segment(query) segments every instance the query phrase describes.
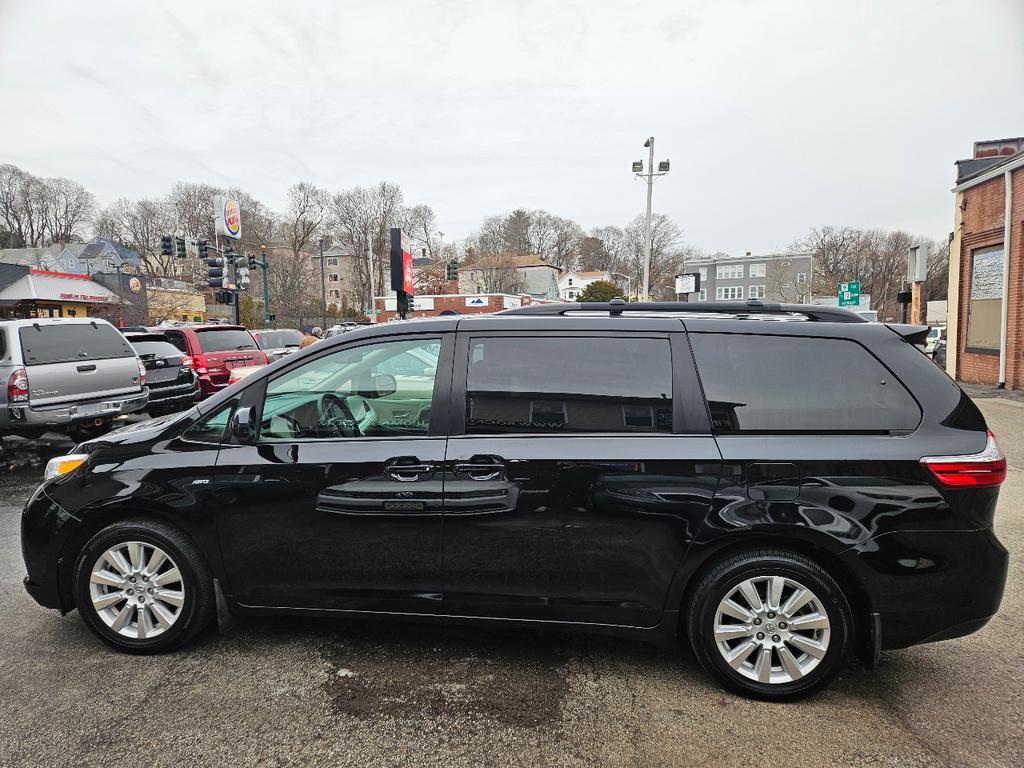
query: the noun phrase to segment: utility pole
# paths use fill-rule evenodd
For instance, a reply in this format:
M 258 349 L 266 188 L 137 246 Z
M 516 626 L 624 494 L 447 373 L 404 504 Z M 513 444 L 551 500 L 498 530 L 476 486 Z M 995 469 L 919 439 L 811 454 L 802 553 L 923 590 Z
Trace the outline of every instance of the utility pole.
M 649 148 L 649 155 L 647 171 L 643 173 L 643 161 L 633 162 L 633 171 L 637 176 L 646 180 L 647 185 L 646 210 L 644 232 L 644 257 L 643 282 L 640 292 L 640 301 L 647 302 L 649 297 L 650 268 L 652 245 L 652 206 L 653 182 L 655 177 L 667 174 L 669 170 L 669 161 L 660 161 L 657 173 L 654 167 L 654 155 L 655 139 L 651 135 L 644 144 L 644 148 Z
M 327 319 L 326 285 L 325 272 L 325 266 L 323 250 L 323 238 L 321 237 L 319 243 L 320 278 L 321 284 L 322 320 L 321 330 L 325 330 L 328 326 Z
M 260 246 L 261 255 L 261 259 L 258 263 L 263 272 L 263 302 L 264 328 L 271 328 L 270 298 L 269 291 L 269 262 L 267 256 L 267 248 L 265 244 Z
M 372 322 L 376 322 L 376 312 L 371 311 L 375 309 L 374 300 L 374 266 L 372 248 L 372 240 L 369 228 L 367 231 L 367 251 L 368 269 L 369 297 L 369 308 Z

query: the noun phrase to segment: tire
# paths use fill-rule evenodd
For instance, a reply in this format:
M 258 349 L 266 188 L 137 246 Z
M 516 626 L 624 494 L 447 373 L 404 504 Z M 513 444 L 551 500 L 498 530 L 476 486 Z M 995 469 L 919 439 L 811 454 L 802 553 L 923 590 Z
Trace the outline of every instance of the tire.
M 849 604 L 837 583 L 817 563 L 795 552 L 775 548 L 752 550 L 726 557 L 711 568 L 698 583 L 689 605 L 687 630 L 692 648 L 703 668 L 727 689 L 748 697 L 772 701 L 791 701 L 806 697 L 827 686 L 845 665 L 854 631 Z
M 76 605 L 85 623 L 100 640 L 121 651 L 138 654 L 154 654 L 173 650 L 190 641 L 210 625 L 214 616 L 214 599 L 211 574 L 204 559 L 190 539 L 175 527 L 158 521 L 140 519 L 118 522 L 99 531 L 83 548 L 76 563 L 73 588 Z

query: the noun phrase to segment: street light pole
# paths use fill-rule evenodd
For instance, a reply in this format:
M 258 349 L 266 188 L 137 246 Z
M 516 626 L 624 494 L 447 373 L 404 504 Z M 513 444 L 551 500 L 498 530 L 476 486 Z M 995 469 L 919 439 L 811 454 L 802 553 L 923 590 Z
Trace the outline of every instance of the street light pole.
M 645 219 L 644 261 L 643 280 L 641 301 L 648 302 L 649 294 L 650 262 L 651 256 L 651 225 L 654 170 L 654 150 L 655 140 L 653 136 L 648 139 L 645 146 L 649 147 L 649 162 L 646 176 L 647 180 L 646 212 Z
M 632 165 L 633 172 L 636 176 L 645 180 L 647 185 L 646 210 L 644 230 L 644 249 L 643 282 L 639 292 L 641 301 L 647 301 L 649 297 L 649 290 L 652 244 L 652 208 L 653 182 L 656 177 L 667 174 L 670 166 L 668 159 L 660 162 L 656 172 L 654 165 L 654 152 L 655 140 L 652 135 L 644 142 L 644 147 L 649 149 L 649 156 L 647 169 L 644 173 L 643 161 L 635 161 Z

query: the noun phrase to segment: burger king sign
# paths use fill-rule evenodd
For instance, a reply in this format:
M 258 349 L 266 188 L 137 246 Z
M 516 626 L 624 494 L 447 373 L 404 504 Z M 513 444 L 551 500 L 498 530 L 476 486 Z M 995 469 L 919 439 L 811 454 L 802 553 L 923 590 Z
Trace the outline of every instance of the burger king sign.
M 222 195 L 216 195 L 213 199 L 215 223 L 217 234 L 235 239 L 240 238 L 241 227 L 240 210 L 236 200 Z

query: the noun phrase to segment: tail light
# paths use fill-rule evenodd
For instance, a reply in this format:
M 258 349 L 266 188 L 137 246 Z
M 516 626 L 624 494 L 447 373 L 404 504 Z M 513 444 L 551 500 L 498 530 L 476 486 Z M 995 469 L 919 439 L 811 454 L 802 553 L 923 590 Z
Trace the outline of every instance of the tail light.
M 27 373 L 27 369 L 23 367 L 14 370 L 10 375 L 7 388 L 8 398 L 8 402 L 21 402 L 29 400 L 29 394 Z
M 928 468 L 940 483 L 947 486 L 970 487 L 997 486 L 1005 480 L 1007 469 L 1006 460 L 995 440 L 993 433 L 989 430 L 986 448 L 981 453 L 957 456 L 927 457 L 921 459 L 921 463 Z
M 145 385 L 146 370 L 141 360 L 137 360 L 139 372 L 139 380 L 140 386 Z
M 183 356 L 179 365 L 183 368 L 193 368 L 193 358 L 189 356 Z
M 208 373 L 206 361 L 204 355 L 198 354 L 191 357 L 192 368 L 199 374 L 206 374 Z

